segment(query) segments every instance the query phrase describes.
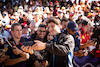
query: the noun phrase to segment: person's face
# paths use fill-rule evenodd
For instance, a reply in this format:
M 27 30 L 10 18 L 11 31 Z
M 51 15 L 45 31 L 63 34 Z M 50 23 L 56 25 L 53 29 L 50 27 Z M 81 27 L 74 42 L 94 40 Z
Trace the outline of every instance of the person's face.
M 68 22 L 63 21 L 62 24 L 62 29 L 65 29 L 67 26 Z
M 12 36 L 17 39 L 20 39 L 22 34 L 22 27 L 20 26 L 15 26 L 13 31 L 11 31 Z
M 71 29 L 67 28 L 67 32 L 72 35 L 74 35 L 76 31 L 72 31 Z
M 45 37 L 46 33 L 46 28 L 42 27 L 39 27 L 37 31 L 38 36 L 43 39 Z
M 53 3 L 51 3 L 50 6 L 53 6 Z
M 63 13 L 59 12 L 58 15 L 58 17 L 62 19 Z
M 29 33 L 28 28 L 23 28 L 22 30 L 22 34 L 28 34 Z
M 35 21 L 37 19 L 39 19 L 39 15 L 35 15 L 34 17 Z
M 79 16 L 80 21 L 82 18 L 82 16 Z
M 38 3 L 40 4 L 41 7 L 42 5 L 42 3 Z
M 24 21 L 27 21 L 27 17 L 25 15 L 23 18 Z
M 47 18 L 50 19 L 51 18 L 51 14 L 47 14 Z
M 89 25 L 91 24 L 87 24 L 87 32 L 90 31 L 91 26 Z
M 72 22 L 73 20 L 73 16 L 70 16 L 69 18 Z
M 14 18 L 10 18 L 11 25 L 12 24 L 16 21 L 15 20 Z
M 78 25 L 79 30 L 82 26 L 81 22 L 79 25 L 78 23 Z
M 50 35 L 54 36 L 59 33 L 60 33 L 60 26 L 52 22 L 51 21 L 48 25 L 48 28 Z

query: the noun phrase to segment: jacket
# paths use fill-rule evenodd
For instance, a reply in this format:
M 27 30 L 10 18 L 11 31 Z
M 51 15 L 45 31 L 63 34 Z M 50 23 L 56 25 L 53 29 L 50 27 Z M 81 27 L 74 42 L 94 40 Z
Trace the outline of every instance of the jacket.
M 72 35 L 67 34 L 67 35 L 63 33 L 60 33 L 56 35 L 56 39 L 55 37 L 54 39 L 47 42 L 46 49 L 48 52 L 47 56 L 48 54 L 48 60 L 50 64 L 49 63 L 49 67 L 68 67 L 68 53 L 70 53 L 74 48 L 75 43 L 74 45 L 74 39 Z M 56 41 L 54 40 L 57 39 Z

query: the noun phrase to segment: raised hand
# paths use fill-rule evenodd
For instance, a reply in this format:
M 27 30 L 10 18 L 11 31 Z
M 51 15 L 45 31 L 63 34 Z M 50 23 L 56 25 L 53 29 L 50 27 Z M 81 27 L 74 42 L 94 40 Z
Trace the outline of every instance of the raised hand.
M 25 52 L 32 54 L 33 54 L 33 50 L 31 46 L 22 46 L 21 49 Z
M 36 43 L 32 46 L 33 51 L 34 50 L 42 50 L 46 48 L 46 43 L 44 43 L 38 40 L 33 41 Z
M 22 53 L 23 51 L 19 49 L 16 47 L 14 47 L 13 52 L 15 55 L 18 55 Z
M 29 53 L 27 53 L 23 52 L 22 61 L 27 61 L 25 60 L 29 59 L 30 56 Z

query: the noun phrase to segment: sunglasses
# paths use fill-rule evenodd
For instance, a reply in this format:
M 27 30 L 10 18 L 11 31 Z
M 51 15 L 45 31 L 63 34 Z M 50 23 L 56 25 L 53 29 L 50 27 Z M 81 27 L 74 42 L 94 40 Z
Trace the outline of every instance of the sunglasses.
M 11 19 L 12 21 L 16 19 Z
M 3 14 L 3 16 L 6 16 L 6 14 Z

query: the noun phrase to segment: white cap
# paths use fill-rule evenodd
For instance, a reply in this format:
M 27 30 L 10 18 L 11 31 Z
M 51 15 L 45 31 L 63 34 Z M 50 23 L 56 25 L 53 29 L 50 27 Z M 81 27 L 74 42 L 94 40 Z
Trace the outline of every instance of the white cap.
M 19 9 L 23 9 L 23 7 L 21 6 L 19 6 Z
M 78 17 L 82 16 L 82 14 L 78 14 Z
M 36 12 L 31 13 L 34 15 L 38 15 L 38 13 Z

